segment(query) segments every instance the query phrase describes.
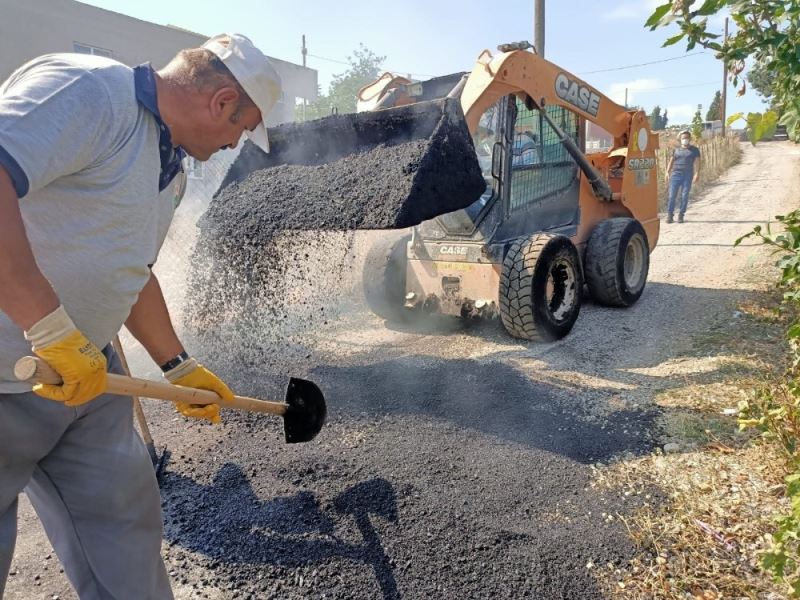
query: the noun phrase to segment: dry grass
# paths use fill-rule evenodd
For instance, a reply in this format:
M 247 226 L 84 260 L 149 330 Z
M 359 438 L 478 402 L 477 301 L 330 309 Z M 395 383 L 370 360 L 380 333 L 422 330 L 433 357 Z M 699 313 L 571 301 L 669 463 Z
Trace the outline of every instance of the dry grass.
M 632 517 L 625 520 L 628 530 L 640 549 L 640 553 L 624 571 L 608 572 L 605 577 L 614 598 L 681 600 L 688 598 L 718 599 L 727 598 L 782 598 L 784 591 L 770 580 L 758 567 L 758 555 L 767 548 L 773 515 L 787 508 L 781 474 L 775 467 L 780 459 L 771 448 L 758 446 L 737 449 L 721 444 L 711 444 L 696 452 L 670 455 L 655 455 L 631 462 L 619 463 L 597 476 L 597 485 L 608 485 L 628 493 L 640 493 L 651 486 L 661 489 L 666 496 L 662 499 L 653 499 Z
M 743 302 L 739 307 L 742 317 L 726 326 L 717 326 L 696 339 L 694 357 L 681 358 L 680 371 L 690 366 L 709 375 L 701 382 L 687 378 L 684 386 L 663 391 L 653 399 L 663 409 L 662 424 L 665 442 L 676 442 L 683 451 L 669 454 L 659 453 L 597 469 L 595 485 L 645 497 L 644 507 L 624 520 L 640 554 L 624 569 L 612 567 L 597 570 L 598 578 L 605 583 L 612 598 L 673 600 L 696 599 L 702 600 L 743 599 L 776 600 L 786 597 L 786 591 L 759 568 L 759 555 L 768 548 L 775 515 L 788 511 L 789 503 L 784 494 L 784 466 L 777 448 L 755 440 L 755 434 L 738 432 L 736 417 L 731 410 L 758 386 L 767 384 L 786 367 L 787 344 L 780 341 L 789 316 L 775 312 L 777 297 L 771 291 Z

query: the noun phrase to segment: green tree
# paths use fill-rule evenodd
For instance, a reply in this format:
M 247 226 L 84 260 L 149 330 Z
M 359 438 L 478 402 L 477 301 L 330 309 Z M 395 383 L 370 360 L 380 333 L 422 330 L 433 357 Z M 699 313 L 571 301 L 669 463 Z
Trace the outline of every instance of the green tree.
M 698 106 L 691 123 L 692 133 L 694 140 L 698 140 L 702 138 L 704 123 L 701 115 L 702 105 L 698 105 Z
M 701 3 L 694 0 L 670 0 L 657 8 L 645 24 L 653 30 L 661 26 L 676 25 L 679 33 L 667 39 L 663 46 L 669 46 L 685 39 L 688 51 L 699 45 L 714 52 L 727 65 L 733 84 L 738 85 L 748 60 L 755 64 L 756 89 L 766 97 L 772 98 L 773 106 L 781 112 L 780 121 L 793 141 L 800 142 L 800 54 L 797 49 L 800 38 L 800 0 L 705 0 Z M 791 513 L 777 521 L 770 550 L 761 556 L 761 566 L 787 587 L 793 597 L 800 598 L 800 478 L 800 457 L 795 455 L 790 466 L 792 473 L 785 478 L 787 495 L 791 500 Z M 766 234 L 759 225 L 741 239 L 754 236 L 773 246 L 780 255 L 779 265 L 783 270 L 781 282 L 787 289 L 783 298 L 797 306 L 800 302 L 800 210 L 777 218 L 786 230 L 774 235 L 767 225 Z M 795 320 L 786 335 L 792 342 L 794 365 L 789 375 L 789 386 L 793 396 L 786 406 L 769 405 L 767 410 L 756 419 L 757 423 L 768 423 L 773 416 L 794 414 L 800 404 L 800 379 L 797 369 L 800 364 L 800 322 Z M 763 114 L 755 113 L 731 115 L 727 123 L 746 117 L 750 139 L 753 143 L 774 130 L 778 120 L 778 112 L 768 111 Z M 720 41 L 720 34 L 708 30 L 708 18 L 724 9 L 728 9 L 735 26 L 733 35 Z M 768 425 L 773 439 L 790 436 L 798 430 L 796 424 L 787 419 L 787 424 Z M 790 439 L 793 455 L 798 451 L 797 439 Z M 738 94 L 745 94 L 746 86 L 743 81 Z M 746 418 L 739 426 L 750 426 Z
M 656 105 L 653 109 L 648 117 L 651 129 L 655 131 L 665 129 L 668 122 L 668 116 L 666 108 L 662 114 L 660 105 Z
M 654 131 L 659 131 L 663 129 L 667 126 L 667 114 L 665 110 L 663 116 L 661 113 L 661 106 L 655 105 L 650 113 L 651 114 L 647 117 L 650 122 L 650 128 Z
M 722 96 L 720 91 L 716 91 L 715 95 L 710 105 L 706 115 L 706 121 L 722 120 Z
M 800 142 L 800 55 L 796 50 L 800 34 L 800 0 L 675 0 L 671 0 L 657 7 L 645 24 L 652 29 L 670 25 L 677 27 L 678 32 L 664 42 L 664 46 L 673 45 L 685 39 L 688 51 L 700 46 L 713 51 L 727 64 L 733 84 L 739 86 L 746 59 L 762 64 L 768 73 L 773 74 L 772 88 L 776 106 L 782 111 L 781 124 L 786 125 L 790 138 Z M 728 9 L 735 26 L 734 33 L 725 40 L 720 40 L 720 34 L 709 30 L 708 17 Z M 739 94 L 744 94 L 747 88 L 742 80 Z M 729 121 L 745 116 L 733 115 Z M 761 126 L 759 131 L 768 131 L 768 127 Z M 748 115 L 748 122 L 756 121 Z
M 771 110 L 779 111 L 780 107 L 776 106 L 774 86 L 774 82 L 776 74 L 765 67 L 764 62 L 758 61 L 751 66 L 746 76 L 748 82 L 751 88 L 755 90 L 762 98 L 764 102 L 769 104 Z
M 661 107 L 657 104 L 652 110 L 648 117 L 650 124 L 651 130 L 658 130 L 662 129 L 662 124 Z
M 301 104 L 295 104 L 295 121 L 311 120 L 323 117 L 331 114 L 331 110 L 327 100 L 327 96 L 322 93 L 319 85 L 317 88 L 317 98 L 312 102 L 307 103 L 305 107 Z
M 348 59 L 351 68 L 341 74 L 334 76 L 329 88 L 328 97 L 332 106 L 342 113 L 355 112 L 358 91 L 365 85 L 375 80 L 380 74 L 385 57 L 377 55 L 361 44 Z
M 334 111 L 341 113 L 350 113 L 356 111 L 357 94 L 361 87 L 375 80 L 380 74 L 385 57 L 377 55 L 360 43 L 358 48 L 348 58 L 349 68 L 342 73 L 335 75 L 329 86 L 327 94 L 320 94 L 316 100 L 305 107 L 305 116 L 306 120 L 319 118 L 330 115 Z M 297 120 L 302 120 L 303 105 L 296 105 L 295 114 Z

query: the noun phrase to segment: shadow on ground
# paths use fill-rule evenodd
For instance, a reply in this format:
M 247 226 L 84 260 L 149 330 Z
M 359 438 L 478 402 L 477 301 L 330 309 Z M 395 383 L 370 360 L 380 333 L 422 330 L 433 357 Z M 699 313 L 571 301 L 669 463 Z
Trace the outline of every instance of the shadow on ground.
M 540 344 L 511 339 L 497 322 L 483 322 L 464 329 L 457 319 L 437 319 L 433 335 L 462 334 L 497 343 L 497 350 L 476 360 L 416 353 L 413 338 L 402 347 L 364 345 L 345 365 L 319 365 L 300 375 L 316 381 L 325 393 L 331 419 L 346 418 L 361 414 L 374 416 L 413 415 L 435 419 L 504 440 L 554 453 L 585 463 L 607 459 L 624 451 L 639 454 L 653 448 L 653 430 L 658 411 L 635 406 L 650 406 L 654 395 L 670 389 L 718 381 L 725 366 L 721 363 L 702 370 L 682 372 L 680 367 L 664 370 L 664 364 L 693 358 L 731 355 L 725 338 L 742 334 L 742 328 L 760 328 L 758 323 L 734 316 L 741 301 L 757 301 L 765 295 L 761 292 L 690 287 L 657 282 L 649 284 L 638 304 L 628 309 L 614 309 L 587 302 L 572 333 L 554 344 Z M 224 373 L 240 393 L 275 399 L 282 394 L 286 376 L 263 371 L 256 365 L 228 364 L 230 373 Z M 609 414 L 608 404 L 621 396 L 643 400 L 615 407 L 612 418 L 598 419 L 597 414 Z M 718 338 L 709 344 L 698 339 L 709 332 Z
M 742 303 L 774 305 L 770 292 L 745 289 L 722 289 L 685 286 L 656 282 L 649 283 L 638 303 L 629 308 L 610 308 L 586 301 L 573 331 L 566 337 L 552 344 L 524 343 L 510 349 L 502 349 L 489 355 L 487 359 L 502 361 L 513 358 L 524 371 L 524 363 L 544 362 L 551 371 L 570 370 L 611 382 L 642 387 L 673 387 L 687 382 L 702 383 L 713 381 L 717 376 L 714 371 L 678 373 L 678 377 L 661 375 L 651 371 L 667 362 L 700 356 L 707 357 L 730 355 L 730 343 L 743 335 L 753 338 L 763 337 L 764 324 L 746 317 L 739 309 Z M 709 335 L 715 338 L 713 343 L 703 342 Z
M 263 501 L 258 498 L 241 467 L 229 462 L 220 468 L 210 485 L 204 485 L 187 476 L 171 472 L 164 476 L 166 522 L 165 535 L 169 542 L 212 559 L 212 566 L 223 564 L 273 565 L 285 569 L 324 564 L 336 558 L 362 564 L 371 568 L 384 599 L 400 598 L 393 571 L 380 538 L 372 524 L 372 518 L 395 522 L 398 516 L 394 489 L 388 481 L 379 478 L 367 480 L 352 486 L 333 498 L 331 514 L 323 511 L 315 495 L 307 491 Z M 359 541 L 346 541 L 337 536 L 335 521 L 352 519 L 361 537 Z M 189 518 L 184 510 L 186 503 L 194 507 Z M 223 568 L 236 578 L 237 571 Z M 237 574 L 247 579 L 248 570 Z
M 223 589 L 242 589 L 256 597 L 287 597 L 396 598 L 405 597 L 604 598 L 603 591 L 586 564 L 621 564 L 635 552 L 620 520 L 606 521 L 604 514 L 629 513 L 643 499 L 593 490 L 591 464 L 626 452 L 638 454 L 651 450 L 655 411 L 617 410 L 611 419 L 597 418 L 587 397 L 598 403 L 608 402 L 609 390 L 532 380 L 513 365 L 500 362 L 414 354 L 362 364 L 318 366 L 309 375 L 325 392 L 331 419 L 315 442 L 284 448 L 277 418 L 227 412 L 228 434 L 214 454 L 234 457 L 239 465 L 214 463 L 212 458 L 176 466 L 163 483 L 168 538 L 176 552 L 190 551 L 200 556 L 211 573 L 208 580 Z M 232 379 L 239 392 L 266 397 L 280 379 L 267 384 L 262 374 L 247 371 Z M 176 564 L 195 558 L 169 559 Z
M 509 448 L 496 448 L 480 439 L 443 439 L 434 451 L 418 437 L 401 438 L 404 427 L 389 423 L 373 443 L 354 450 L 343 460 L 339 451 L 307 445 L 296 457 L 282 452 L 263 461 L 243 456 L 241 463 L 216 466 L 212 460 L 194 461 L 194 468 L 166 474 L 162 490 L 169 564 L 176 569 L 180 583 L 204 591 L 221 590 L 225 597 L 345 598 L 362 600 L 430 597 L 455 599 L 472 597 L 598 599 L 606 597 L 586 563 L 622 565 L 635 551 L 621 520 L 607 521 L 605 514 L 631 513 L 641 500 L 592 489 L 590 468 L 547 453 L 519 454 Z M 219 449 L 224 453 L 249 440 L 239 434 Z M 440 462 L 454 461 L 443 472 Z

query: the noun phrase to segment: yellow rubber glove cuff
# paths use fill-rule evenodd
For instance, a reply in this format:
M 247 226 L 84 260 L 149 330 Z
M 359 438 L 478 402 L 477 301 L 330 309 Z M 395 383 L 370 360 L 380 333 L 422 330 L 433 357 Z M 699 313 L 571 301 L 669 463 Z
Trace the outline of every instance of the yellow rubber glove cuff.
M 196 368 L 172 382 L 173 384 L 196 389 L 211 390 L 218 394 L 225 403 L 233 400 L 234 394 L 226 384 L 208 369 L 199 364 Z M 186 403 L 176 403 L 177 410 L 186 417 L 205 419 L 215 424 L 221 422 L 218 404 L 200 405 L 194 405 Z
M 104 392 L 107 386 L 107 360 L 98 347 L 89 340 L 79 330 L 75 330 L 59 340 L 42 347 L 34 346 L 33 351 L 62 376 L 63 385 L 36 384 L 32 390 L 38 395 L 48 399 L 63 402 L 68 406 L 77 406 L 88 402 Z

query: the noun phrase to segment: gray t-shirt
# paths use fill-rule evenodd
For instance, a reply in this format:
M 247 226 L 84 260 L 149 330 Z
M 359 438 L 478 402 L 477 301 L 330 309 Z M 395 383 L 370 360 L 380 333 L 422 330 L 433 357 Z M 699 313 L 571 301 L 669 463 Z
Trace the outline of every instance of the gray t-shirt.
M 102 57 L 69 54 L 56 54 L 40 57 L 24 65 L 0 86 L 0 163 L 9 171 L 20 199 L 21 214 L 37 263 L 79 329 L 98 346 L 103 347 L 118 333 L 148 278 L 174 213 L 174 191 L 172 185 L 159 193 L 159 129 L 154 116 L 137 102 L 132 68 Z M 4 313 L 0 312 L 0 394 L 27 391 L 31 386 L 19 382 L 12 376 L 15 360 L 32 352 L 21 331 Z
M 700 150 L 695 146 L 691 144 L 685 148 L 679 147 L 674 150 L 673 155 L 672 174 L 680 174 L 693 173 L 695 159 L 696 160 L 700 158 Z

